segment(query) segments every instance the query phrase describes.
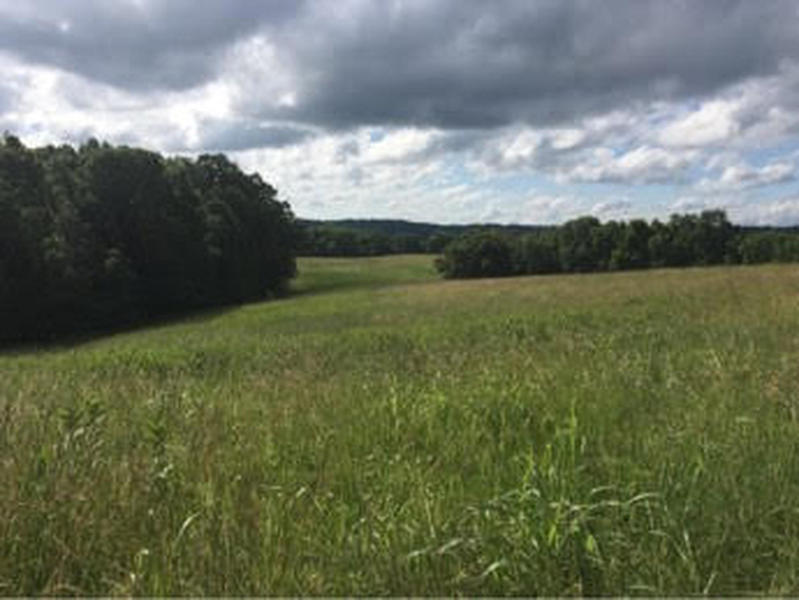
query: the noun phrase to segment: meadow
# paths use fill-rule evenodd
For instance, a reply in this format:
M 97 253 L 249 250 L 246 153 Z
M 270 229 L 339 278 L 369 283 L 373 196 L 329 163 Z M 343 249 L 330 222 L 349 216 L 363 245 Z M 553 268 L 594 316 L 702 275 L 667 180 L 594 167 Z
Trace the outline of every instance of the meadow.
M 746 266 L 451 281 L 438 280 L 427 255 L 359 259 L 301 259 L 293 296 L 94 339 L 0 352 L 0 595 L 577 595 L 798 594 L 799 575 L 799 266 Z

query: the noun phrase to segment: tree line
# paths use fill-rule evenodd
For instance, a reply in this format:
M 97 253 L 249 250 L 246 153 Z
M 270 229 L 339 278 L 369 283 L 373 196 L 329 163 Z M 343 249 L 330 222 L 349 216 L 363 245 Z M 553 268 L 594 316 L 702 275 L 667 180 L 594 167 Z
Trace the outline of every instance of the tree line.
M 515 235 L 543 230 L 547 227 L 528 225 L 446 225 L 382 219 L 347 219 L 326 221 L 298 219 L 300 237 L 299 254 L 307 256 L 328 256 L 347 257 L 415 253 L 440 254 L 448 244 L 467 232 L 492 230 Z
M 495 231 L 479 231 L 467 233 L 450 243 L 436 262 L 437 270 L 448 278 L 490 277 L 530 274 L 573 273 L 684 266 L 799 261 L 799 234 L 790 231 L 746 229 L 732 225 L 723 210 L 710 210 L 697 214 L 675 214 L 666 222 L 636 219 L 628 222 L 609 221 L 604 223 L 593 217 L 582 217 L 567 222 L 560 226 L 538 232 L 514 236 Z
M 147 318 L 208 306 L 256 300 L 281 291 L 295 272 L 296 226 L 288 204 L 277 200 L 277 191 L 256 174 L 246 175 L 223 155 L 203 155 L 195 160 L 165 157 L 147 150 L 90 141 L 76 149 L 68 145 L 28 149 L 16 137 L 6 134 L 0 143 L 0 341 L 42 339 L 58 335 L 119 326 Z
M 392 254 L 428 253 L 439 254 L 447 244 L 454 240 L 454 236 L 439 233 L 427 234 L 392 234 L 375 231 L 355 229 L 325 224 L 301 227 L 299 231 L 298 253 L 305 256 L 343 257 L 374 256 Z

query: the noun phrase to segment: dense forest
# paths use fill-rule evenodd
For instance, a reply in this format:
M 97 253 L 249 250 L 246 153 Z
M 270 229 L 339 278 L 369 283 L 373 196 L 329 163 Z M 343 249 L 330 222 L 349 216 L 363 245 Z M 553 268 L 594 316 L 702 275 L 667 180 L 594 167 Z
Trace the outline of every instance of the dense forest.
M 530 225 L 496 225 L 492 224 L 454 225 L 444 225 L 396 220 L 366 219 L 349 219 L 326 221 L 298 219 L 300 237 L 299 254 L 309 256 L 371 256 L 391 254 L 423 253 L 438 254 L 452 241 L 467 233 L 477 231 L 497 231 L 511 235 L 516 235 L 546 230 L 550 227 Z
M 288 205 L 276 200 L 276 190 L 257 175 L 246 175 L 223 155 L 204 155 L 194 160 L 164 157 L 150 151 L 89 141 L 77 149 L 67 146 L 28 149 L 14 136 L 5 135 L 0 143 L 0 341 L 49 338 L 58 335 L 119 326 L 147 318 L 197 308 L 259 299 L 280 292 L 295 272 L 296 225 Z
M 730 223 L 724 211 L 710 210 L 698 214 L 674 214 L 666 223 L 655 220 L 651 223 L 638 219 L 627 222 L 610 221 L 603 224 L 595 217 L 583 217 L 569 221 L 558 227 L 515 236 L 499 231 L 473 231 L 459 237 L 445 248 L 442 256 L 436 260 L 436 267 L 445 277 L 458 278 L 557 273 L 578 273 L 664 267 L 729 264 L 752 264 L 768 262 L 790 262 L 799 260 L 799 234 L 794 230 L 739 228 Z

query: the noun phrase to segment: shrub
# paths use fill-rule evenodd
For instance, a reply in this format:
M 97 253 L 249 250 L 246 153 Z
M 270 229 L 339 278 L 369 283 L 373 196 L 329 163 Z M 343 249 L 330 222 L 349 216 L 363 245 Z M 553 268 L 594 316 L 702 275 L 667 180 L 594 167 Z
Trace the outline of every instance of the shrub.
M 436 260 L 435 264 L 438 271 L 448 278 L 469 278 L 507 276 L 514 273 L 511 244 L 505 237 L 497 233 L 488 231 L 468 234 L 450 243 L 444 250 L 443 256 Z

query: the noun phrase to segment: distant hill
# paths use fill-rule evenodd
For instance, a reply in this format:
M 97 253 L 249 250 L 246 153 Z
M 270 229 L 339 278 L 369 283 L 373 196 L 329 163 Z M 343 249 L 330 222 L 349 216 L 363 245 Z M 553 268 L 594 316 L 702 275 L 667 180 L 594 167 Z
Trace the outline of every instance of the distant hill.
M 514 235 L 536 232 L 551 228 L 539 226 L 485 224 L 447 225 L 414 222 L 403 220 L 357 219 L 325 220 L 298 219 L 299 229 L 299 254 L 309 256 L 369 256 L 389 254 L 426 253 L 438 254 L 451 241 L 470 231 L 481 230 L 492 230 Z
M 438 234 L 457 236 L 467 231 L 478 229 L 491 229 L 504 231 L 510 233 L 527 233 L 550 229 L 552 226 L 532 225 L 469 224 L 461 225 L 448 225 L 401 220 L 383 219 L 351 219 L 329 220 L 297 219 L 300 225 L 307 228 L 327 228 L 340 229 L 352 231 L 374 233 L 391 236 L 430 236 Z
M 457 236 L 468 231 L 480 229 L 492 229 L 516 234 L 537 232 L 556 229 L 556 225 L 531 225 L 513 224 L 507 225 L 491 223 L 476 223 L 459 225 L 409 221 L 400 219 L 348 219 L 322 220 L 298 218 L 296 223 L 305 228 L 329 228 L 359 232 L 377 233 L 392 236 L 426 236 L 441 234 Z M 763 226 L 751 225 L 736 225 L 737 229 L 743 232 L 799 232 L 799 225 L 785 226 L 767 225 Z

